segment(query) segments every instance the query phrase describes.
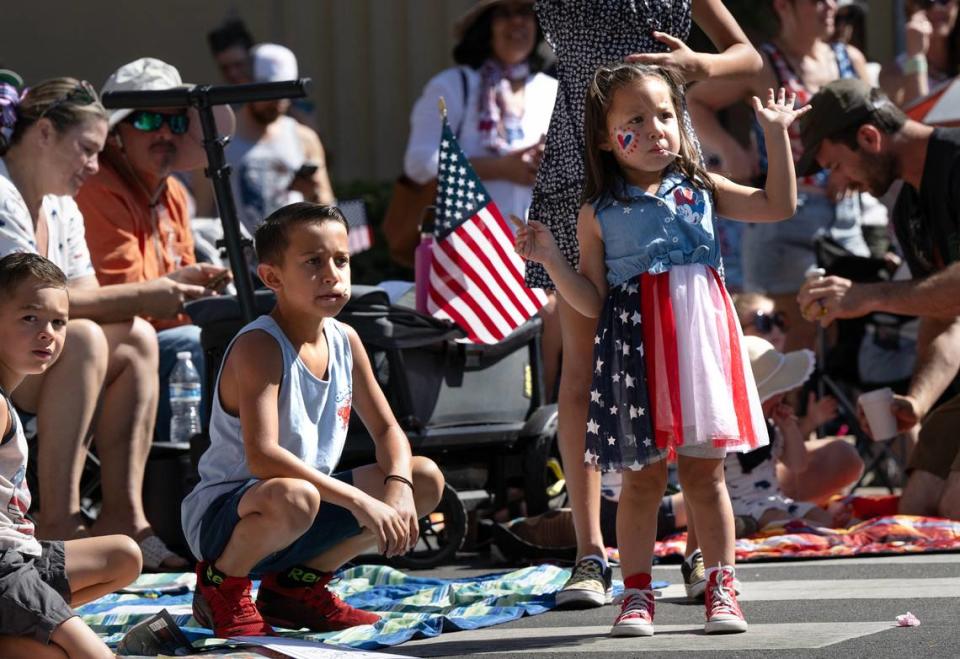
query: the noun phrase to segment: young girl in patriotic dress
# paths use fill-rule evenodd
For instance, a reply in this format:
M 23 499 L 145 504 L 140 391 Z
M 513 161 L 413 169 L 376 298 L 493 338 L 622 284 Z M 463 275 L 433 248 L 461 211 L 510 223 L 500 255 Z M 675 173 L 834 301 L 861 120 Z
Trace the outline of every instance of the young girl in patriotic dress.
M 585 118 L 585 202 L 578 216 L 579 272 L 570 267 L 546 226 L 538 222 L 517 223 L 516 249 L 525 258 L 543 264 L 562 296 L 582 314 L 599 319 L 593 354 L 594 377 L 590 395 L 585 460 L 592 467 L 624 474 L 616 528 L 626 589 L 611 635 L 652 636 L 655 598 L 650 586 L 658 504 L 666 486 L 666 459 L 676 459 L 685 500 L 695 523 L 707 570 L 706 632 L 742 632 L 747 628 L 734 591 L 734 543 L 733 516 L 723 478 L 723 460 L 728 451 L 748 451 L 768 443 L 766 427 L 734 307 L 718 274 L 720 256 L 714 221 L 716 215 L 752 222 L 778 221 L 791 217 L 796 205 L 796 180 L 786 128 L 804 111 L 793 109 L 794 99 L 770 90 L 766 105 L 754 97 L 756 116 L 764 130 L 770 162 L 765 190 L 743 186 L 702 170 L 696 148 L 682 122 L 682 81 L 672 71 L 638 64 L 620 63 L 598 68 L 587 94 Z

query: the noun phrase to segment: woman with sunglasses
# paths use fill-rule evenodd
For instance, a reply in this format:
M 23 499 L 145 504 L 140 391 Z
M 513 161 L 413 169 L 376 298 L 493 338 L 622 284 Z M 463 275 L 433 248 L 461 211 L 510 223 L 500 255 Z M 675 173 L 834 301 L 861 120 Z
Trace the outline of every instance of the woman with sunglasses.
M 90 84 L 70 78 L 51 79 L 24 91 L 16 74 L 0 73 L 0 256 L 20 250 L 44 254 L 67 274 L 70 297 L 70 318 L 65 346 L 60 359 L 44 375 L 28 377 L 12 396 L 18 407 L 37 416 L 39 447 L 40 536 L 62 539 L 117 533 L 129 535 L 162 559 L 150 567 L 181 569 L 187 562 L 170 552 L 154 533 L 145 515 L 141 498 L 144 470 L 153 434 L 158 398 L 158 348 L 156 331 L 141 316 L 160 318 L 175 316 L 186 299 L 204 294 L 204 288 L 168 276 L 141 283 L 101 286 L 92 265 L 85 238 L 84 218 L 73 199 L 85 181 L 99 170 L 98 157 L 107 136 L 107 114 Z M 103 507 L 91 528 L 80 511 L 79 483 L 86 451 L 86 440 L 92 433 L 101 463 Z
M 960 0 L 908 0 L 904 7 L 907 19 L 905 27 L 905 52 L 897 56 L 894 61 L 884 66 L 880 76 L 880 86 L 895 103 L 902 107 L 926 95 L 935 87 L 960 74 L 960 26 L 957 21 L 960 10 Z

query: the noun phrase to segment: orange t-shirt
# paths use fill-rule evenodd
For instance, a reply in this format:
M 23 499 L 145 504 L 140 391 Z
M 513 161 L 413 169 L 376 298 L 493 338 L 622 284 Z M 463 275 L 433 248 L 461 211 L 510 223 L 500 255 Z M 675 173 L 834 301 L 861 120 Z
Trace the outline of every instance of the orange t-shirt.
M 179 268 L 195 263 L 194 246 L 190 225 L 186 190 L 178 180 L 168 176 L 165 187 L 152 206 L 143 188 L 116 170 L 107 157 L 103 159 L 98 173 L 85 182 L 76 199 L 84 218 L 86 240 L 97 277 L 101 285 L 149 281 L 165 275 Z M 189 318 L 182 314 L 175 319 L 151 320 L 158 330 L 188 323 Z

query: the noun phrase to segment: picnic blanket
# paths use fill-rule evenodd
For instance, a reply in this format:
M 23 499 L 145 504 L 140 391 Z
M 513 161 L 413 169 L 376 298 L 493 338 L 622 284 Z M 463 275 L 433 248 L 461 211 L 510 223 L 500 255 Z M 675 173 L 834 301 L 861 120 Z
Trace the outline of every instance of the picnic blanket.
M 939 518 L 902 515 L 887 515 L 863 521 L 845 529 L 832 529 L 812 526 L 804 520 L 795 520 L 780 526 L 769 526 L 749 538 L 736 540 L 736 562 L 766 561 L 784 558 L 829 558 L 864 555 L 921 553 L 943 551 L 960 551 L 960 522 Z M 681 533 L 657 542 L 654 553 L 659 559 L 682 557 L 686 543 L 686 533 Z
M 390 567 L 362 565 L 342 571 L 330 587 L 351 605 L 374 611 L 383 617 L 378 623 L 337 632 L 319 634 L 307 632 L 291 633 L 297 638 L 343 645 L 369 650 L 400 644 L 414 637 L 431 637 L 447 631 L 475 629 L 504 623 L 524 616 L 544 613 L 554 607 L 554 594 L 569 577 L 570 571 L 553 565 L 540 565 L 514 571 L 452 580 L 409 576 Z M 205 647 L 219 641 L 210 641 L 210 632 L 197 627 L 191 613 L 192 591 L 196 577 L 191 574 L 142 575 L 128 592 L 112 594 L 79 608 L 77 613 L 110 644 L 115 645 L 129 628 L 165 607 L 196 647 Z M 615 584 L 615 590 L 622 589 L 622 584 Z

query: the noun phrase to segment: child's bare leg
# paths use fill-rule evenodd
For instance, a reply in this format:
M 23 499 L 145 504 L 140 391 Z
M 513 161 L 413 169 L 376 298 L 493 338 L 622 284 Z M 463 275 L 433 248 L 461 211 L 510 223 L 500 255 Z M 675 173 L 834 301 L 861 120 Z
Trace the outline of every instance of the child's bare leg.
M 257 563 L 268 555 L 288 546 L 310 528 L 319 510 L 321 498 L 315 486 L 307 481 L 294 478 L 273 478 L 258 483 L 245 492 L 238 505 L 237 512 L 240 518 L 219 558 L 214 563 L 216 568 L 229 576 L 246 577 Z
M 704 560 L 704 565 L 709 568 L 719 564 L 733 565 L 735 561 L 735 538 L 733 513 L 724 479 L 723 458 L 714 459 L 696 458 L 680 455 L 678 459 L 678 472 L 687 507 L 688 525 L 693 521 Z
M 808 456 L 807 467 L 801 472 L 794 472 L 781 463 L 777 463 L 777 478 L 785 495 L 799 501 L 808 501 L 821 504 L 829 500 L 831 496 L 843 493 L 845 489 L 859 479 L 863 469 L 863 462 L 854 446 L 839 438 L 825 438 L 806 441 Z
M 59 626 L 51 636 L 51 643 L 61 647 L 67 657 L 74 658 L 92 659 L 97 658 L 114 658 L 114 654 L 89 626 L 78 617 L 69 619 Z
M 32 638 L 12 636 L 0 636 L 0 656 L 10 659 L 66 659 L 67 655 L 60 647 L 54 644 L 44 644 Z
M 699 548 L 699 542 L 696 531 L 696 525 L 693 520 L 692 516 L 686 508 L 687 518 L 687 539 L 684 554 L 685 557 L 689 557 L 695 551 Z
M 124 535 L 114 535 L 65 541 L 64 545 L 65 555 L 65 567 L 71 590 L 71 606 L 78 606 L 115 591 L 134 581 L 140 574 L 142 558 L 138 545 L 129 537 Z
M 617 536 L 620 553 L 622 575 L 626 577 L 642 573 L 650 574 L 652 567 L 653 551 L 656 539 L 657 509 L 666 487 L 667 477 L 666 460 L 662 460 L 645 466 L 639 471 L 626 470 L 622 472 L 622 487 L 617 516 Z
M 412 480 L 414 485 L 414 501 L 418 517 L 422 517 L 435 510 L 443 493 L 444 477 L 434 462 L 427 458 L 416 456 L 411 459 Z M 359 535 L 353 536 L 330 548 L 306 562 L 307 566 L 323 572 L 333 572 L 345 563 L 358 555 L 376 547 L 376 539 L 371 531 L 364 529 Z M 380 500 L 385 499 L 384 473 L 377 463 L 360 467 L 353 470 L 353 483 L 355 487 Z

